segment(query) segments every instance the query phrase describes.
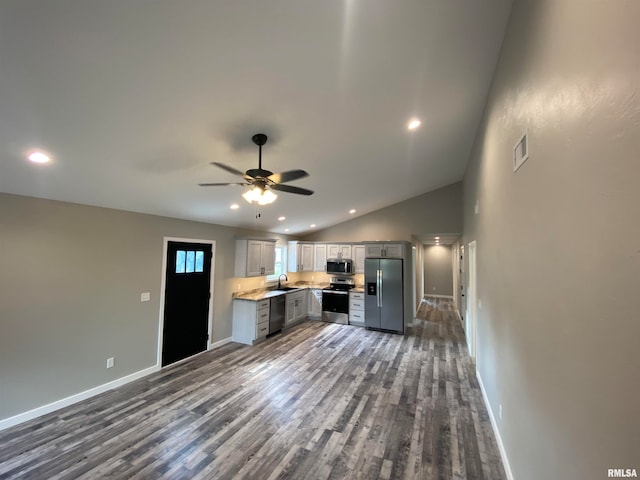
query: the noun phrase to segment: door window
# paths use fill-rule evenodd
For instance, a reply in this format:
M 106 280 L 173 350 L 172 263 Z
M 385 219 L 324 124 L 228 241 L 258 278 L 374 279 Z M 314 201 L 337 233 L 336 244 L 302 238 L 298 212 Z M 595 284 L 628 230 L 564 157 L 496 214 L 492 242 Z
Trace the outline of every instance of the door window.
M 204 270 L 204 251 L 200 250 L 176 250 L 176 264 L 175 273 L 179 274 L 192 273 L 202 273 Z

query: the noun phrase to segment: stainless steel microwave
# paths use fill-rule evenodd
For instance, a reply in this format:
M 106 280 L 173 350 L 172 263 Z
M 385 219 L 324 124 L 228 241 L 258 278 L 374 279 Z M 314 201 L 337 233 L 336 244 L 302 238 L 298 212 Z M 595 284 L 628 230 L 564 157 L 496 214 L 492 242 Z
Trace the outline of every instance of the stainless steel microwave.
M 354 275 L 353 263 L 351 259 L 335 258 L 331 258 L 327 260 L 326 267 L 326 273 L 330 274 L 339 275 Z

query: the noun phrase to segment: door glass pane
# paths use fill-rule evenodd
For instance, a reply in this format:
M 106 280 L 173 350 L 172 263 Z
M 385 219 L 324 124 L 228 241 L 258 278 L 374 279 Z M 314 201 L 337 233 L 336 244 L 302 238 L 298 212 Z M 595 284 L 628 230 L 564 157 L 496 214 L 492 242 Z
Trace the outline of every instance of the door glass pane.
M 190 273 L 194 272 L 195 260 L 195 252 L 193 251 L 187 251 L 186 254 L 186 270 L 185 268 L 186 273 Z
M 196 251 L 195 254 L 195 272 L 203 272 L 204 256 L 204 251 Z
M 176 273 L 184 273 L 185 271 L 185 251 L 179 249 L 176 253 Z

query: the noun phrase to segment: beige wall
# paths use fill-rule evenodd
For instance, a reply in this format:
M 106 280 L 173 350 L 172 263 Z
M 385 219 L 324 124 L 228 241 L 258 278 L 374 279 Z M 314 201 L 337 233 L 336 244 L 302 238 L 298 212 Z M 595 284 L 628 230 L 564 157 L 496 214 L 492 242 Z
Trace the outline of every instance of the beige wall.
M 464 244 L 477 240 L 478 346 L 478 366 L 516 480 L 560 479 L 585 480 L 606 478 L 608 468 L 640 468 L 640 362 L 637 349 L 640 332 L 638 289 L 640 274 L 640 225 L 638 213 L 640 202 L 640 51 L 640 2 L 633 0 L 544 0 L 515 2 L 484 118 L 464 181 Z M 531 158 L 514 174 L 512 166 L 512 149 L 526 128 L 529 133 Z M 504 419 L 498 419 L 499 404 L 503 405 Z
M 352 242 L 384 240 L 395 240 L 414 241 L 414 235 L 462 232 L 462 181 L 407 200 L 311 234 L 304 238 L 305 240 L 322 241 L 338 241 Z
M 423 264 L 425 285 L 424 290 L 424 295 L 442 295 L 453 296 L 453 276 L 452 253 L 451 245 L 425 245 L 423 248 Z
M 167 236 L 216 241 L 212 343 L 231 337 L 231 298 L 233 290 L 258 287 L 263 279 L 234 279 L 235 237 L 243 235 L 265 236 L 264 233 L 243 231 L 228 227 L 4 194 L 0 194 L 0 366 L 0 420 L 106 383 L 156 364 L 163 248 L 163 238 Z M 140 303 L 141 292 L 151 292 L 151 302 Z M 106 358 L 115 356 L 115 368 L 106 370 Z

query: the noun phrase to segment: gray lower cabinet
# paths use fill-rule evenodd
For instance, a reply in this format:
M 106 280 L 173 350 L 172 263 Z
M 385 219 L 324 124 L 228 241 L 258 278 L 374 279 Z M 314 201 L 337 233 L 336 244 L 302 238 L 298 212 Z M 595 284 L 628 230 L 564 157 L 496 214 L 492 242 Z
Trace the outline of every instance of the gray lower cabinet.
M 232 340 L 236 342 L 251 345 L 263 340 L 269 332 L 269 318 L 270 300 L 268 299 L 257 301 L 234 299 L 233 304 L 233 313 Z

